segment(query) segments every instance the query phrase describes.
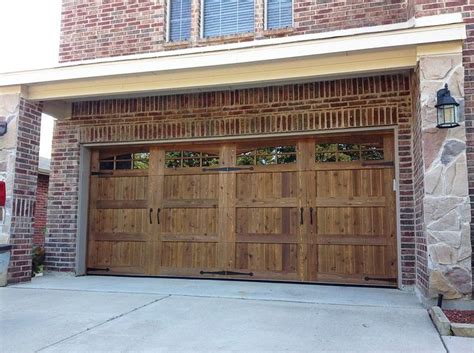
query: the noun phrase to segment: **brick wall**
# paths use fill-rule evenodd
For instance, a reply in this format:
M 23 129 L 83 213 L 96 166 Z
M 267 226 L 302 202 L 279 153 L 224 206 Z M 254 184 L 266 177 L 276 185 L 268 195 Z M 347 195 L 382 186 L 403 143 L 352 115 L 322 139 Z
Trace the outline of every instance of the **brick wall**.
M 80 142 L 101 141 L 135 141 L 187 137 L 186 131 L 192 131 L 194 137 L 240 135 L 250 132 L 237 124 L 232 119 L 252 117 L 264 117 L 265 124 L 276 128 L 275 132 L 315 129 L 332 129 L 343 126 L 337 124 L 366 126 L 379 124 L 383 121 L 386 125 L 399 124 L 400 185 L 401 201 L 400 206 L 402 222 L 402 267 L 404 284 L 413 284 L 415 277 L 414 251 L 415 247 L 414 232 L 411 136 L 411 120 L 412 112 L 409 74 L 393 75 L 300 84 L 203 93 L 162 96 L 131 99 L 116 99 L 73 103 L 73 118 L 66 120 L 58 120 L 55 128 L 49 194 L 47 248 L 47 266 L 49 270 L 73 271 L 75 262 L 75 246 L 78 199 L 79 147 Z M 205 121 L 209 123 L 198 129 L 189 124 L 180 125 L 180 121 L 190 123 L 196 121 Z M 327 122 L 313 125 L 308 118 L 316 115 Z M 260 126 L 258 121 L 254 121 L 253 126 Z
M 42 246 L 44 245 L 46 225 L 47 213 L 47 203 L 48 193 L 49 179 L 49 175 L 45 174 L 38 174 L 37 188 L 36 193 L 36 205 L 34 215 L 34 224 L 33 245 L 38 246 Z
M 143 53 L 148 53 L 180 48 L 253 40 L 263 38 L 320 32 L 386 24 L 406 21 L 408 17 L 407 0 L 344 0 L 294 0 L 294 28 L 264 31 L 264 0 L 255 0 L 255 32 L 251 33 L 204 39 L 199 38 L 200 28 L 200 10 L 201 2 L 197 0 L 192 1 L 192 33 L 190 42 L 166 43 L 166 0 L 63 0 L 60 45 L 60 62 L 78 61 L 97 58 Z
M 15 172 L 13 194 L 13 200 L 11 224 L 10 243 L 12 245 L 11 258 L 9 268 L 9 282 L 16 282 L 29 281 L 31 278 L 31 255 L 33 232 L 33 219 L 35 204 L 37 182 L 38 160 L 41 120 L 42 104 L 29 102 L 21 97 L 19 109 L 17 132 L 17 147 L 15 159 Z
M 414 207 L 413 211 L 415 246 L 413 259 L 416 263 L 415 269 L 416 279 L 419 289 L 426 294 L 428 290 L 428 283 L 429 279 L 428 268 L 428 263 L 427 244 L 424 231 L 424 209 L 423 205 L 424 189 L 424 166 L 422 136 L 422 125 L 420 101 L 420 72 L 418 67 L 412 75 L 413 118 L 413 122 L 411 128 L 411 132 L 413 167 L 412 171 L 413 179 L 413 199 Z

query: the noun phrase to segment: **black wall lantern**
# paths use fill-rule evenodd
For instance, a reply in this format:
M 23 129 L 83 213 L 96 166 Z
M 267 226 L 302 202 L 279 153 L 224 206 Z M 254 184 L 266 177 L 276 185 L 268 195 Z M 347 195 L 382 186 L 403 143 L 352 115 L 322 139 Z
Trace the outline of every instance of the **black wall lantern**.
M 451 128 L 459 126 L 458 119 L 458 108 L 459 104 L 451 95 L 447 84 L 445 84 L 445 87 L 437 91 L 437 103 L 435 107 L 437 108 L 437 128 Z

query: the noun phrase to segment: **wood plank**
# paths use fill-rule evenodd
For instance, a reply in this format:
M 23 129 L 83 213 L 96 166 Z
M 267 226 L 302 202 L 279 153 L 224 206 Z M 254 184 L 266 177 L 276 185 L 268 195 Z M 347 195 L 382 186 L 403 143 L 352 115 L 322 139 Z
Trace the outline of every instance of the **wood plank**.
M 372 235 L 368 236 L 364 235 L 355 235 L 351 234 L 350 236 L 342 235 L 324 235 L 318 234 L 318 238 L 313 241 L 308 242 L 314 244 L 339 245 L 376 245 L 385 246 L 389 244 L 389 241 L 382 235 Z
M 162 208 L 217 208 L 219 199 L 179 199 L 175 200 L 171 199 L 164 199 L 162 203 Z
M 144 199 L 146 200 L 97 200 L 96 203 L 96 209 L 146 209 L 148 206 L 148 200 Z
M 91 239 L 97 241 L 110 241 L 119 242 L 119 241 L 146 242 L 148 239 L 148 235 L 145 233 L 123 233 L 119 232 L 113 233 L 93 232 L 95 233 L 91 233 Z
M 236 242 L 241 243 L 264 243 L 285 244 L 298 243 L 298 239 L 296 235 L 288 234 L 264 234 L 260 233 L 246 234 L 242 234 L 236 233 Z
M 165 233 L 161 233 L 161 241 L 164 242 L 174 242 L 178 241 L 181 242 L 185 241 L 186 242 L 218 242 L 219 240 L 217 234 L 196 235 L 192 234 L 185 234 Z
M 237 199 L 235 202 L 235 206 L 238 208 L 268 208 L 293 207 L 297 207 L 298 201 L 296 197 L 289 197 L 285 198 L 261 199 Z
M 315 207 L 332 207 L 330 208 L 337 207 L 383 207 L 386 205 L 386 201 L 385 197 L 318 197 L 314 203 Z

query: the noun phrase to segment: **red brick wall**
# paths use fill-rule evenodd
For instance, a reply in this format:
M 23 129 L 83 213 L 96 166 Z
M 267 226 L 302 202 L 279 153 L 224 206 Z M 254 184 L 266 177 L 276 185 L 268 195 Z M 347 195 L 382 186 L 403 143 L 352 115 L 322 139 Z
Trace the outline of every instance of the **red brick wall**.
M 49 184 L 49 175 L 43 174 L 38 174 L 37 188 L 36 193 L 36 203 L 34 215 L 34 226 L 33 245 L 38 246 L 43 246 L 44 244 L 46 227 L 47 209 L 48 188 Z
M 193 1 L 192 40 L 188 42 L 176 43 L 166 43 L 166 0 L 103 0 L 99 1 L 81 0 L 63 0 L 60 47 L 60 62 L 65 62 L 142 53 L 148 53 L 193 46 L 203 46 L 230 42 L 249 41 L 260 38 L 320 32 L 407 21 L 407 0 L 388 0 L 384 1 L 374 0 L 294 0 L 294 28 L 264 31 L 264 11 L 263 0 L 256 0 L 255 15 L 255 32 L 251 33 L 207 39 L 199 39 L 200 1 Z
M 413 112 L 413 120 L 411 132 L 413 163 L 412 175 L 413 173 L 414 207 L 413 211 L 414 221 L 415 252 L 413 260 L 416 262 L 416 282 L 423 293 L 427 293 L 428 289 L 428 262 L 427 243 L 424 230 L 424 214 L 423 199 L 425 195 L 424 190 L 424 167 L 422 137 L 422 124 L 420 106 L 420 98 L 419 85 L 420 81 L 419 72 L 419 68 L 417 68 L 412 76 Z
M 15 171 L 11 225 L 10 240 L 10 244 L 12 245 L 11 258 L 9 266 L 9 282 L 18 282 L 29 281 L 31 278 L 31 256 L 33 232 L 33 220 L 36 194 L 38 166 L 38 156 L 40 135 L 42 104 L 29 102 L 21 98 L 18 117 L 17 148 L 15 159 Z
M 66 120 L 58 120 L 55 128 L 50 180 L 48 219 L 48 233 L 46 241 L 47 256 L 46 263 L 49 270 L 73 271 L 75 263 L 76 224 L 77 220 L 80 142 L 98 141 L 107 142 L 149 140 L 158 134 L 167 138 L 183 137 L 183 133 L 175 126 L 171 129 L 160 127 L 154 123 L 203 120 L 210 121 L 217 119 L 262 116 L 276 125 L 287 117 L 298 116 L 293 125 L 308 126 L 303 123 L 304 118 L 315 112 L 323 111 L 330 121 L 340 120 L 338 113 L 348 111 L 361 124 L 371 117 L 361 118 L 357 112 L 364 108 L 374 112 L 378 106 L 389 112 L 395 111 L 399 129 L 400 187 L 400 207 L 402 223 L 402 260 L 403 284 L 413 284 L 415 277 L 414 205 L 411 142 L 412 109 L 409 73 L 365 78 L 340 80 L 238 90 L 127 99 L 116 99 L 73 103 L 73 118 Z M 235 124 L 229 123 L 226 130 L 237 134 Z M 382 119 L 382 114 L 377 114 L 377 119 Z M 331 128 L 330 124 L 319 128 Z

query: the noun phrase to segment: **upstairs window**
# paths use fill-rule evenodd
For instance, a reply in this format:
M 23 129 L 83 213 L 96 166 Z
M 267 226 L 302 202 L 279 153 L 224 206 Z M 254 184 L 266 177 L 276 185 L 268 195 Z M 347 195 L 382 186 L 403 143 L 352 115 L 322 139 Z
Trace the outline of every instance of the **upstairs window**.
M 203 37 L 210 37 L 235 34 L 254 31 L 254 0 L 203 0 L 202 29 L 202 33 Z
M 292 0 L 267 0 L 266 26 L 267 29 L 272 29 L 283 28 L 292 26 Z
M 190 39 L 191 27 L 191 0 L 170 0 L 169 5 L 169 41 L 182 41 Z

